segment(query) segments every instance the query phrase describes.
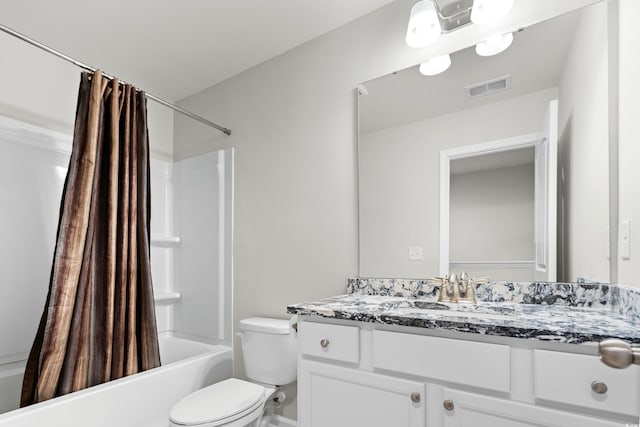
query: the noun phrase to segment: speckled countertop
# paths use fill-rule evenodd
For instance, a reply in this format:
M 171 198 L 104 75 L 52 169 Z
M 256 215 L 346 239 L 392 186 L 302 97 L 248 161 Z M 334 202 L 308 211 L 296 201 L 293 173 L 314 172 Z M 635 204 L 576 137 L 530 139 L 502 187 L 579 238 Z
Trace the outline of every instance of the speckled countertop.
M 553 284 L 537 283 L 494 283 L 477 287 L 476 294 L 480 302 L 476 304 L 437 303 L 437 288 L 431 288 L 424 282 L 424 287 L 412 285 L 407 286 L 398 279 L 376 279 L 392 281 L 371 287 L 371 278 L 365 284 L 349 281 L 348 294 L 287 306 L 287 313 L 338 319 L 463 332 L 477 334 L 541 340 L 573 344 L 602 341 L 607 338 L 617 338 L 634 343 L 640 343 L 640 321 L 636 315 L 636 307 L 626 307 L 636 301 L 636 294 L 629 296 L 625 288 L 621 295 L 619 287 L 608 285 Z M 408 294 L 402 290 L 411 289 Z

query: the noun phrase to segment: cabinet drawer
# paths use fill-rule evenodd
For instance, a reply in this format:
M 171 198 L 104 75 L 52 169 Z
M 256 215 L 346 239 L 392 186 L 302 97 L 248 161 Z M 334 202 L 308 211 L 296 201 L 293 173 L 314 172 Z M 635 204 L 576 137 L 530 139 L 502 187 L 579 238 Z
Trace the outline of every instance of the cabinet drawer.
M 510 350 L 508 346 L 400 333 L 381 331 L 373 331 L 373 363 L 375 368 L 415 375 L 443 381 L 456 383 L 508 393 L 510 389 Z
M 637 416 L 639 412 L 640 400 L 640 371 L 638 366 L 632 366 L 626 369 L 620 370 L 608 367 L 601 362 L 597 356 L 582 355 L 540 350 L 534 350 L 534 394 L 537 399 L 564 403 L 592 409 L 614 412 L 627 415 Z M 606 387 L 606 392 L 596 393 L 591 389 L 594 382 L 603 383 Z
M 302 322 L 300 326 L 300 350 L 303 355 L 314 356 L 334 360 L 353 363 L 359 363 L 359 328 L 350 326 L 335 325 L 307 322 Z

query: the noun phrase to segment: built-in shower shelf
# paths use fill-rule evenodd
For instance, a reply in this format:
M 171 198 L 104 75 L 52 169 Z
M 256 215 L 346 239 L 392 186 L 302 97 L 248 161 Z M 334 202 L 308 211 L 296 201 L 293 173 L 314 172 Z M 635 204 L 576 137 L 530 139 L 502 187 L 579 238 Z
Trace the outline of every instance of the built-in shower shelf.
M 151 235 L 151 245 L 158 247 L 173 247 L 179 245 L 181 241 L 180 237 L 176 236 L 164 235 Z
M 161 303 L 168 304 L 178 302 L 181 298 L 181 294 L 178 292 L 158 292 L 160 293 L 155 293 L 154 298 L 156 303 Z

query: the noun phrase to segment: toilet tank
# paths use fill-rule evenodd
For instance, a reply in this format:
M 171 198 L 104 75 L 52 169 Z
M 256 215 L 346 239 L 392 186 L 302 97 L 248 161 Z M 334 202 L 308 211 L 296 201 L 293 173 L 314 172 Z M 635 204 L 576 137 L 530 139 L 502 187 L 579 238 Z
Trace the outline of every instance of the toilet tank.
M 248 318 L 240 321 L 239 326 L 244 364 L 247 377 L 251 380 L 268 385 L 284 385 L 294 382 L 297 376 L 297 349 L 295 332 L 290 326 L 288 320 L 265 318 Z

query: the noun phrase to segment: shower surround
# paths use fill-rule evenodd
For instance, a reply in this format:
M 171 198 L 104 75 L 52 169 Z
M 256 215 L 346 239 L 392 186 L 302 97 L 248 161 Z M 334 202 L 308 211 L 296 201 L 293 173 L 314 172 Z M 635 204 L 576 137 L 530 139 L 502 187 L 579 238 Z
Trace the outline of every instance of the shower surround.
M 165 155 L 155 155 L 153 138 L 151 144 L 151 262 L 158 327 L 161 339 L 172 337 L 189 338 L 174 348 L 183 348 L 186 341 L 217 345 L 213 364 L 222 370 L 207 375 L 213 380 L 230 376 L 231 316 L 231 210 L 233 179 L 233 150 L 218 151 L 174 162 Z M 97 393 L 106 393 L 98 398 L 108 400 L 112 397 L 150 393 L 167 388 L 159 383 L 174 380 L 154 370 L 151 377 L 137 383 L 138 375 L 118 383 L 117 393 L 112 392 L 109 384 L 92 388 L 89 393 L 54 399 L 50 404 L 36 405 L 17 412 L 25 360 L 36 330 L 46 295 L 55 239 L 60 197 L 69 161 L 71 134 L 0 115 L 0 194 L 6 204 L 15 208 L 0 210 L 0 234 L 4 240 L 0 247 L 0 256 L 6 261 L 0 272 L 0 282 L 4 284 L 8 297 L 0 300 L 0 339 L 0 425 L 14 425 L 31 410 L 53 415 L 57 408 L 71 408 L 81 396 L 85 405 Z M 186 388 L 176 388 L 178 394 L 191 392 L 190 384 L 197 388 L 199 381 L 185 365 L 169 367 L 165 352 L 161 347 L 162 367 L 157 371 L 182 372 L 177 375 L 184 379 Z M 155 121 L 159 116 L 150 111 L 149 131 L 164 129 L 165 121 Z M 66 419 L 59 424 L 70 425 L 77 421 Z M 185 349 L 183 359 L 188 359 L 193 355 Z M 88 425 L 85 420 L 78 419 L 78 425 Z M 110 425 L 126 425 L 113 421 Z M 174 138 L 170 131 L 166 136 Z M 144 393 L 140 387 L 148 387 Z

